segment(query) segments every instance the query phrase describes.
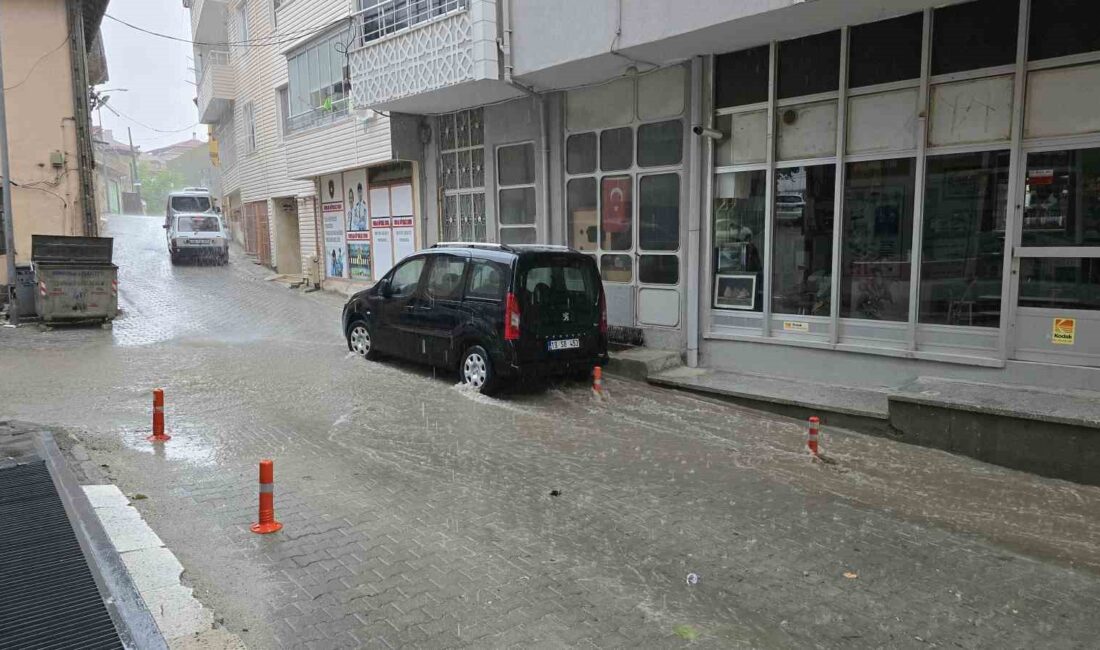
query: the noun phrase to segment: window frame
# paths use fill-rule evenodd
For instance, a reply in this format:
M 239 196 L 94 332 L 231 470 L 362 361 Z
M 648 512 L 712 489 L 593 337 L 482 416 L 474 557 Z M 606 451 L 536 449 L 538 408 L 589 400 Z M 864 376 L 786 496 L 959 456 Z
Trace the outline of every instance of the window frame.
M 494 162 L 497 234 L 497 242 L 504 242 L 503 233 L 507 230 L 523 230 L 528 229 L 534 231 L 535 241 L 538 241 L 538 225 L 540 220 L 537 181 L 539 176 L 538 169 L 540 162 L 537 156 L 537 148 L 534 140 L 522 140 L 522 141 L 498 144 L 494 148 Z M 506 184 L 501 181 L 500 153 L 503 148 L 531 146 L 532 171 L 531 183 Z M 530 189 L 534 195 L 535 212 L 530 223 L 518 224 L 504 224 L 501 218 L 502 210 L 501 194 L 506 190 L 514 190 L 516 189 Z
M 434 136 L 439 144 L 437 148 L 437 175 L 438 185 L 442 192 L 439 205 L 438 236 L 440 241 L 477 241 L 477 197 L 481 198 L 481 216 L 484 228 L 484 235 L 480 241 L 489 242 L 494 230 L 490 228 L 487 210 L 486 190 L 488 186 L 485 172 L 486 146 L 484 130 L 484 112 L 482 108 L 473 108 L 437 115 L 433 123 Z M 462 187 L 458 182 L 454 188 L 447 188 L 444 175 L 446 170 L 444 160 L 449 155 L 455 155 L 455 170 L 457 174 L 460 170 L 461 155 L 468 152 L 473 159 L 473 152 L 480 150 L 482 157 L 482 182 L 480 186 L 474 186 Z M 458 146 L 458 135 L 457 120 L 459 115 L 465 115 L 467 119 L 473 114 L 479 114 L 481 122 L 482 135 L 480 144 L 467 143 L 463 146 Z M 441 126 L 444 119 L 452 120 L 455 125 L 455 142 L 453 148 L 444 148 Z M 465 197 L 470 197 L 471 220 L 470 229 L 473 234 L 469 237 L 464 236 L 461 210 Z M 448 236 L 446 232 L 447 208 L 448 199 L 454 199 L 455 237 Z
M 245 132 L 245 155 L 254 154 L 258 149 L 258 136 L 256 126 L 255 105 L 253 101 L 249 100 L 244 103 L 242 110 Z

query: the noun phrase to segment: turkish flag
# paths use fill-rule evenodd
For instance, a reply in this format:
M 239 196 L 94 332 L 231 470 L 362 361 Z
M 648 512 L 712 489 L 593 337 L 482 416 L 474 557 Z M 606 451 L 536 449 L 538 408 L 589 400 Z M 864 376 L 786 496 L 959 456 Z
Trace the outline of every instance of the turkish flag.
M 602 226 L 604 231 L 610 233 L 630 232 L 632 207 L 632 182 L 630 177 L 612 177 L 602 179 Z

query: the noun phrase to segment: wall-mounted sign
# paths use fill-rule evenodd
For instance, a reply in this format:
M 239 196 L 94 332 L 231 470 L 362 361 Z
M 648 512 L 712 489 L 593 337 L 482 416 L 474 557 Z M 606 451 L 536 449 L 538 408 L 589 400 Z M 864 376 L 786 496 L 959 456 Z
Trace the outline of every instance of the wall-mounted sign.
M 809 322 L 793 321 L 783 321 L 783 329 L 786 331 L 809 332 Z
M 347 249 L 345 241 L 345 208 L 342 193 L 343 183 L 340 175 L 321 177 L 321 205 L 325 251 L 324 267 L 326 276 L 336 278 L 348 278 L 347 259 Z
M 1052 325 L 1052 333 L 1051 342 L 1055 344 L 1064 345 L 1074 345 L 1075 339 L 1075 319 L 1071 318 L 1054 318 Z

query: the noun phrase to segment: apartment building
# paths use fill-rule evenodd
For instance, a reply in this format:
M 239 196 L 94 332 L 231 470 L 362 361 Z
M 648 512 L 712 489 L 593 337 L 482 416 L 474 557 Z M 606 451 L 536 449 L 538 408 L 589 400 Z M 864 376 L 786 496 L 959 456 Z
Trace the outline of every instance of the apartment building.
M 350 291 L 366 286 L 388 270 L 393 261 L 422 245 L 419 176 L 419 118 L 368 110 L 352 111 L 348 99 L 347 59 L 351 32 L 351 7 L 343 0 L 197 0 L 184 3 L 191 8 L 201 120 L 210 124 L 222 177 L 225 208 L 237 240 L 263 263 L 286 275 L 303 275 L 330 288 Z
M 15 262 L 20 266 L 30 263 L 32 234 L 97 236 L 99 220 L 96 202 L 95 164 L 88 87 L 107 81 L 107 66 L 98 32 L 108 0 L 5 0 L 0 29 L 0 46 L 3 50 L 6 115 L 12 189 Z M 8 283 L 5 243 L 0 235 L 0 286 Z
M 622 0 L 358 0 L 350 59 L 352 108 L 423 116 L 423 208 L 428 242 L 442 239 L 566 244 L 594 256 L 603 274 L 615 336 L 680 352 L 688 365 L 878 389 L 926 376 L 1045 387 L 1100 390 L 1100 54 L 1089 0 L 817 0 L 626 2 Z

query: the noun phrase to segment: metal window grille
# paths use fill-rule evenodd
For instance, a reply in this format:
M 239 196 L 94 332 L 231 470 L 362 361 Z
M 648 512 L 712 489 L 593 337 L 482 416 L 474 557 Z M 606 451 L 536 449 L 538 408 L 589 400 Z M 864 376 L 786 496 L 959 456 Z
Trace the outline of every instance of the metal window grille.
M 357 45 L 361 47 L 368 43 L 405 30 L 457 11 L 465 11 L 468 7 L 468 0 L 359 0 L 359 9 L 354 16 L 357 27 Z

